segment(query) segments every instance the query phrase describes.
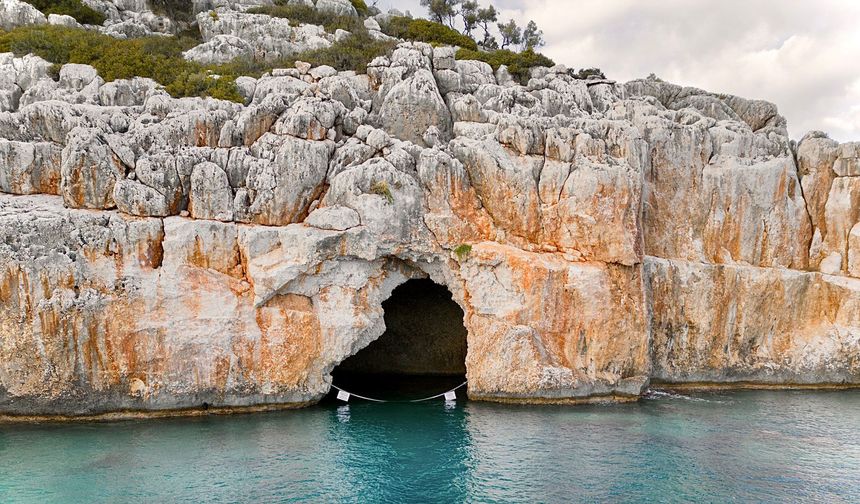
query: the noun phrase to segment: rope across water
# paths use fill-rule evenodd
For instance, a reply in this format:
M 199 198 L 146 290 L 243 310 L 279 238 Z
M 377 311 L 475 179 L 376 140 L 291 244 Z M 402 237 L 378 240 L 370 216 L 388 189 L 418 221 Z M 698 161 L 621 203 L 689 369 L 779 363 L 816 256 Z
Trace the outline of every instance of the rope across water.
M 373 398 L 359 395 L 345 390 L 333 384 L 332 387 L 339 391 L 349 394 L 350 396 L 373 402 L 384 403 L 414 403 L 423 402 L 442 397 L 449 392 L 453 392 L 461 388 L 467 384 L 467 382 L 463 382 L 463 383 L 454 388 L 439 394 L 424 398 L 412 400 L 386 400 Z

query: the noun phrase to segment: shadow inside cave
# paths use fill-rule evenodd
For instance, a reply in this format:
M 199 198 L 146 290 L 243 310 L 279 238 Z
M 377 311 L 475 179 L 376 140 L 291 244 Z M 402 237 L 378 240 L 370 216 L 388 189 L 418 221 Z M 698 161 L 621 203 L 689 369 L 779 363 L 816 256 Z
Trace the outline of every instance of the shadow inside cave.
M 464 313 L 447 288 L 427 279 L 412 279 L 397 287 L 389 298 L 382 303 L 386 330 L 379 338 L 337 366 L 332 373 L 334 385 L 355 394 L 386 400 L 410 400 L 442 393 L 465 382 L 466 371 L 467 331 L 463 323 Z M 457 399 L 466 399 L 465 387 L 457 391 Z M 338 391 L 333 388 L 327 399 L 333 399 Z

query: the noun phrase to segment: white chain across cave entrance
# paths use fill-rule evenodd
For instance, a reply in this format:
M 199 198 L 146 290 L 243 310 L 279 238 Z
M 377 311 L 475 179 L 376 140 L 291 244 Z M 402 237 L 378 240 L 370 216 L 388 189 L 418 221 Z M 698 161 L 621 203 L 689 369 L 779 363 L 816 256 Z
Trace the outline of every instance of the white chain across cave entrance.
M 339 391 L 347 391 L 357 397 L 373 398 L 385 401 L 407 401 L 435 396 L 456 388 L 458 399 L 465 399 L 467 335 L 462 308 L 454 301 L 448 288 L 428 278 L 413 278 L 395 288 L 388 299 L 382 303 L 386 328 L 383 334 L 368 345 L 336 366 L 332 372 L 333 382 L 332 397 Z

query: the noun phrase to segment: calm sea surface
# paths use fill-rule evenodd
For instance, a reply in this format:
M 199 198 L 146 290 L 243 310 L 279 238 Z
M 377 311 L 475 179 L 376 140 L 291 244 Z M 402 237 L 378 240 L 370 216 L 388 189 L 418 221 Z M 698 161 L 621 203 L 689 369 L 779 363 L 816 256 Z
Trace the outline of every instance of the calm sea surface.
M 551 406 L 533 407 L 461 402 L 452 407 L 440 402 L 417 404 L 326 404 L 303 410 L 240 416 L 62 425 L 0 425 L 0 502 L 445 502 L 730 502 L 860 502 L 860 391 L 835 392 L 742 392 L 688 396 L 657 394 L 636 404 L 568 407 Z

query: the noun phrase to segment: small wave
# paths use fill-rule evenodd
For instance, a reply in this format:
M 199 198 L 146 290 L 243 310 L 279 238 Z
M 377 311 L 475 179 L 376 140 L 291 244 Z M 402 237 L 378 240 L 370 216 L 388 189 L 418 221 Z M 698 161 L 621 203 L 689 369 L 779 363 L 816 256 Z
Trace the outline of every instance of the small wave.
M 644 398 L 654 400 L 664 399 L 683 400 L 695 402 L 718 403 L 722 403 L 725 401 L 695 397 L 668 391 L 666 390 L 649 389 L 644 395 Z

